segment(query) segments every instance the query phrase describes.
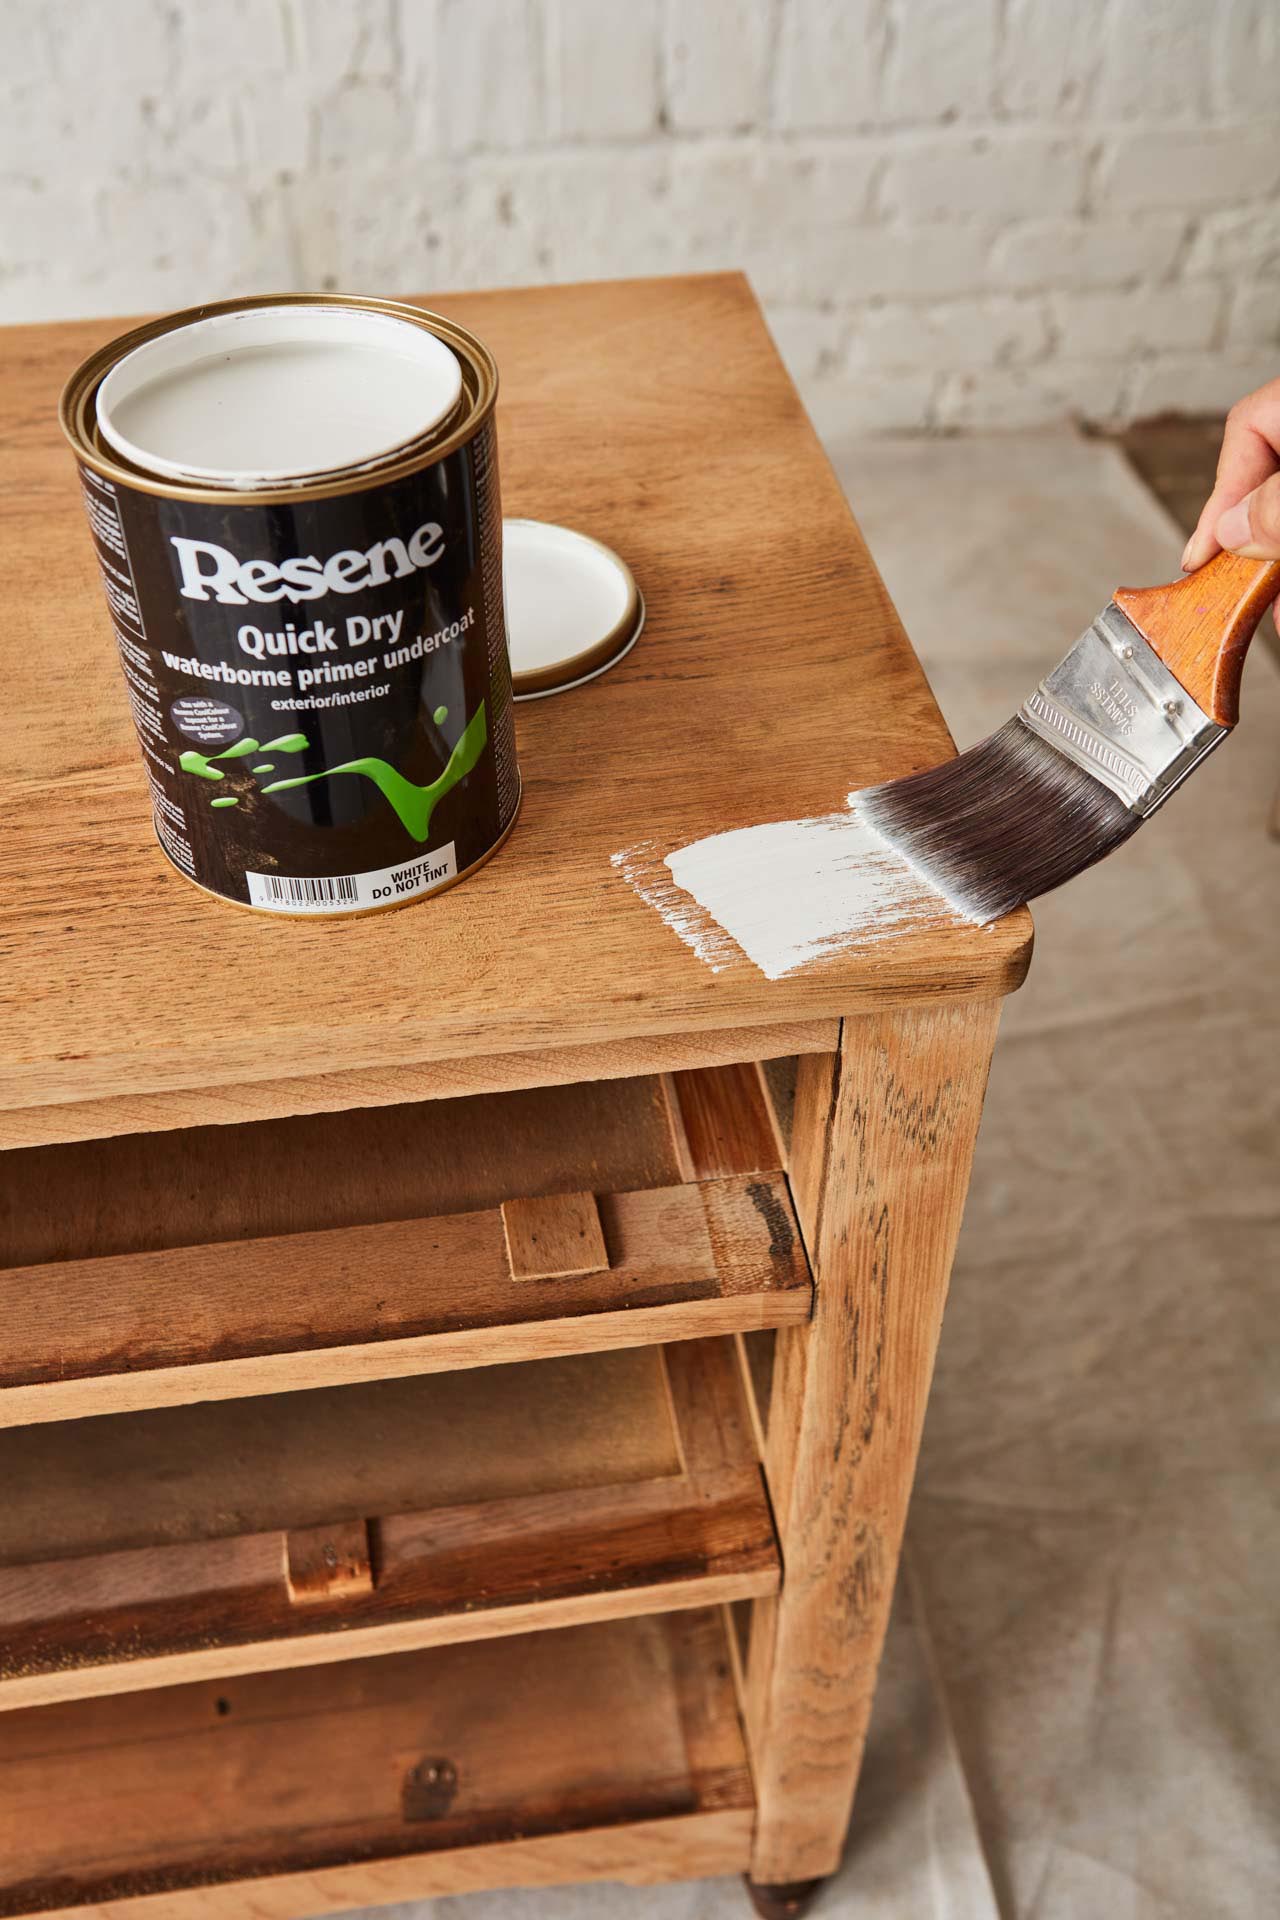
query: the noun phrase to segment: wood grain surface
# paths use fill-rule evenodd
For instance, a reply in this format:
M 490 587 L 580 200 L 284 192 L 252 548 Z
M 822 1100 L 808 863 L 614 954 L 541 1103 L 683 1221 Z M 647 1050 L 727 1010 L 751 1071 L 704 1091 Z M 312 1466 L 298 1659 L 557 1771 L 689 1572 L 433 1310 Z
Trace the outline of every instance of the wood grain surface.
M 0 1150 L 181 1129 L 208 1132 L 211 1127 L 261 1123 L 285 1115 L 313 1115 L 607 1080 L 754 1061 L 763 1056 L 828 1051 L 839 1043 L 839 1020 L 827 1018 L 716 1031 L 642 1036 L 585 1047 L 561 1047 L 383 1067 L 195 1089 L 180 1088 L 0 1111 Z
M 1 1545 L 18 1549 L 19 1564 L 0 1566 L 0 1710 L 372 1655 L 768 1594 L 778 1587 L 779 1564 L 772 1522 L 732 1343 L 700 1339 L 654 1349 L 338 1391 L 42 1427 L 0 1437 L 0 1476 L 20 1493 Z M 93 1452 L 99 1467 L 86 1477 L 82 1460 Z M 329 1524 L 309 1524 L 328 1504 Z
M 665 1076 L 674 1132 L 685 1178 L 697 1180 L 733 1173 L 773 1171 L 785 1166 L 785 1155 L 765 1089 L 758 1061 L 744 1064 L 680 1072 Z
M 306 1606 L 346 1600 L 372 1593 L 374 1585 L 373 1544 L 367 1520 L 341 1520 L 336 1524 L 290 1529 L 285 1537 L 285 1564 L 288 1599 L 294 1606 Z
M 73 1913 L 91 1903 L 116 1920 L 280 1920 L 372 1900 L 465 1890 L 520 1879 L 677 1876 L 744 1865 L 752 1800 L 718 1613 L 690 1612 L 356 1662 L 30 1710 L 6 1717 L 0 1770 L 0 1914 Z M 644 1850 L 608 1832 L 644 1824 Z M 685 1848 L 675 1828 L 708 1814 L 730 1818 L 688 1830 Z M 508 1847 L 525 1871 L 503 1866 Z
M 627 1191 L 672 1185 L 686 1177 L 673 1141 L 666 1091 L 658 1079 L 645 1078 L 540 1088 L 506 1094 L 227 1126 L 193 1128 L 11 1152 L 0 1157 L 0 1264 L 17 1265 L 392 1222 L 498 1206 L 503 1200 L 576 1190 Z M 57 1205 L 33 1204 L 33 1197 L 55 1195 Z
M 0 1426 L 74 1418 L 633 1346 L 802 1320 L 811 1306 L 809 1271 L 781 1176 L 757 1176 L 598 1197 L 610 1267 L 599 1274 L 513 1283 L 499 1209 L 328 1231 L 45 1263 L 0 1271 L 0 1321 L 7 1327 L 0 1362 Z
M 749 1857 L 755 1808 L 749 1804 L 675 1816 L 605 1824 L 520 1838 L 365 1858 L 354 1852 L 344 1863 L 295 1871 L 255 1873 L 252 1879 L 181 1881 L 166 1886 L 151 1878 L 152 1891 L 119 1893 L 106 1900 L 83 1901 L 73 1891 L 62 1905 L 62 1890 L 42 1891 L 40 1908 L 0 1906 L 0 1915 L 39 1912 L 43 1920 L 308 1920 L 331 1913 L 500 1889 L 554 1888 L 570 1883 L 617 1882 L 637 1887 L 741 1874 Z
M 570 1277 L 607 1270 L 609 1261 L 594 1195 L 588 1191 L 503 1201 L 501 1211 L 512 1279 L 519 1281 Z
M 751 1877 L 762 1885 L 806 1880 L 831 1873 L 841 1857 L 876 1681 L 939 1332 L 998 1019 L 998 1003 L 881 1014 L 846 1022 L 838 1057 L 807 1056 L 800 1065 L 791 1137 L 791 1190 L 815 1265 L 815 1311 L 810 1325 L 780 1332 L 768 1391 L 766 1465 L 786 1570 L 780 1596 L 756 1604 L 750 1632 L 745 1702 L 759 1806 Z
M 467 1506 L 672 1477 L 682 1470 L 672 1423 L 662 1348 L 641 1348 L 338 1388 L 34 1425 L 0 1431 L 0 1568 L 142 1548 L 157 1548 L 437 1507 Z
M 927 927 L 769 982 L 745 960 L 714 974 L 624 882 L 610 855 L 642 840 L 678 845 L 715 830 L 842 808 L 849 788 L 911 772 L 951 753 L 947 731 L 745 281 L 726 275 L 455 296 L 439 304 L 491 344 L 502 371 L 499 425 L 505 511 L 577 525 L 616 547 L 633 567 L 649 606 L 643 638 L 619 668 L 583 689 L 521 708 L 517 725 L 526 796 L 519 826 L 502 854 L 454 891 L 404 911 L 319 925 L 236 911 L 198 894 L 169 867 L 153 844 L 143 775 L 69 453 L 53 418 L 60 386 L 75 362 L 124 323 L 96 321 L 8 330 L 0 371 L 0 596 L 4 603 L 0 880 L 0 1106 L 16 1108 L 222 1088 L 217 1118 L 236 1118 L 233 1088 L 452 1060 L 807 1019 L 926 999 L 999 995 L 1019 983 L 1029 951 L 1025 913 L 991 930 Z

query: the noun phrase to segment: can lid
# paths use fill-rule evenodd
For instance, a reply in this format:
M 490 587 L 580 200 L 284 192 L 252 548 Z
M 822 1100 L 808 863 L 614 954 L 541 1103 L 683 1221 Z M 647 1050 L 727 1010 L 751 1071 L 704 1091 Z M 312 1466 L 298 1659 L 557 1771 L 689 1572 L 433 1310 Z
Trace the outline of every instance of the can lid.
M 504 594 L 514 696 L 518 699 L 534 698 L 572 688 L 607 671 L 629 651 L 644 625 L 644 604 L 631 571 L 615 552 L 597 540 L 566 527 L 530 519 L 508 518 L 503 522 Z
M 158 334 L 121 358 L 102 381 L 96 399 L 97 425 L 104 440 L 134 467 L 173 479 L 246 490 L 375 465 L 432 432 L 455 411 L 462 391 L 462 367 L 449 346 L 425 326 L 375 309 L 319 302 L 252 306 L 216 313 Z

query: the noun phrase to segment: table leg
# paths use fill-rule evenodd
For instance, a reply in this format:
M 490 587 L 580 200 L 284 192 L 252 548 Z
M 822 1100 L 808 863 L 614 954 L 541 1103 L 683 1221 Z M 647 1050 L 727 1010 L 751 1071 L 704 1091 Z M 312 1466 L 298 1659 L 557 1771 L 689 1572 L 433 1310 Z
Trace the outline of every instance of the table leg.
M 802 1920 L 814 1896 L 823 1883 L 822 1879 L 776 1885 L 759 1883 L 748 1878 L 746 1884 L 752 1907 L 761 1920 Z
M 830 1874 L 840 1860 L 867 1728 L 946 1293 L 999 1014 L 999 1003 L 973 1002 L 863 1017 L 844 1022 L 839 1052 L 801 1060 L 791 1150 L 791 1181 L 817 1284 L 809 1325 L 779 1330 L 765 1452 L 785 1568 L 780 1596 L 755 1606 L 747 1665 L 746 1709 L 752 1735 L 758 1814 L 750 1881 L 765 1894 Z

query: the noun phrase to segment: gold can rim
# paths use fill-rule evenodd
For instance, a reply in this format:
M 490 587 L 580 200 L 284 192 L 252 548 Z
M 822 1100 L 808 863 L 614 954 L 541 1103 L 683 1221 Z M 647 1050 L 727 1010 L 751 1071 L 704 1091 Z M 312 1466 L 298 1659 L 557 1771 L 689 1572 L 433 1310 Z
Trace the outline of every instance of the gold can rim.
M 445 316 L 408 302 L 347 294 L 305 292 L 229 299 L 180 310 L 133 328 L 95 350 L 69 376 L 59 402 L 59 423 L 78 460 L 116 485 L 153 496 L 222 505 L 277 505 L 341 497 L 381 487 L 423 469 L 468 442 L 493 414 L 498 392 L 498 372 L 492 353 L 473 333 Z M 459 354 L 468 404 L 441 423 L 444 430 L 392 451 L 386 461 L 320 477 L 315 481 L 246 489 L 200 486 L 152 475 L 104 452 L 92 430 L 92 408 L 99 385 L 116 362 L 140 344 L 198 320 L 223 312 L 319 303 L 383 312 L 426 328 Z

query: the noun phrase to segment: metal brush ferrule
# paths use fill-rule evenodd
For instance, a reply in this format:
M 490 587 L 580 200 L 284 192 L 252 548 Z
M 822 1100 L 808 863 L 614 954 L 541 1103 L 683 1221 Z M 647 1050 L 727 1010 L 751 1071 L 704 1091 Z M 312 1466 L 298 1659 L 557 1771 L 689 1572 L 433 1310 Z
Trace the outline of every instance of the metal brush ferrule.
M 1144 817 L 1155 811 L 1229 731 L 1209 718 L 1169 672 L 1134 624 L 1112 602 L 1020 709 L 1019 718 L 1029 728 Z

